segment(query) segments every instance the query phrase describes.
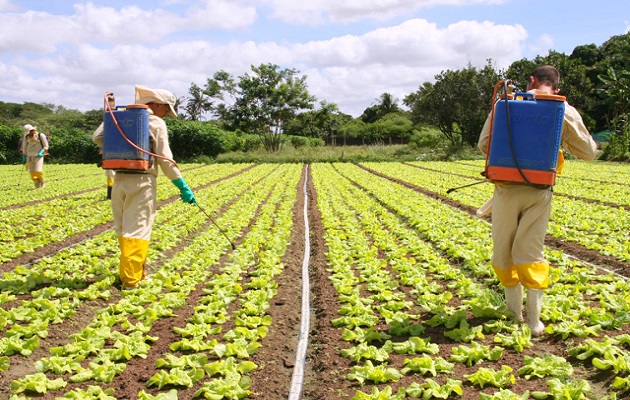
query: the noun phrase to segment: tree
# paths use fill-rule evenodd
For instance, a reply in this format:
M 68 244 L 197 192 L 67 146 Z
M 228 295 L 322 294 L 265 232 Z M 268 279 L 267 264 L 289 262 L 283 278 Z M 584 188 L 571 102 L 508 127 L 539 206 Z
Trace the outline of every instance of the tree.
M 602 73 L 610 67 L 618 71 L 630 70 L 630 57 L 628 56 L 630 53 L 630 32 L 625 33 L 627 34 L 614 36 L 602 44 L 601 49 L 602 60 L 601 61 L 602 66 L 601 67 Z
M 404 102 L 411 110 L 411 118 L 414 123 L 436 126 L 453 146 L 460 146 L 464 144 L 475 146 L 482 128 L 491 106 L 493 87 L 500 78 L 488 59 L 487 65 L 479 71 L 470 65 L 462 70 L 447 70 L 435 76 L 436 82 L 433 84 L 426 82 L 420 87 L 418 91 L 405 97 Z
M 194 83 L 192 83 L 189 89 L 189 93 L 191 97 L 188 98 L 185 109 L 188 115 L 190 120 L 197 121 L 201 120 L 203 118 L 203 114 L 208 111 L 212 107 L 212 103 L 207 97 L 203 90 L 199 86 Z
M 389 144 L 393 144 L 396 139 L 402 144 L 411 137 L 414 128 L 412 122 L 404 112 L 393 112 L 387 114 L 382 118 L 373 124 L 380 126 L 382 131 L 387 139 Z
M 299 114 L 294 118 L 286 122 L 284 133 L 299 136 L 304 136 L 318 138 L 324 140 L 329 137 L 333 137 L 342 125 L 353 117 L 340 113 L 337 104 L 321 101 L 319 109 L 307 111 Z
M 342 145 L 345 146 L 348 140 L 354 141 L 358 139 L 358 138 L 362 138 L 362 134 L 367 124 L 363 122 L 360 118 L 349 120 L 347 123 L 340 127 L 339 132 L 342 138 Z
M 606 74 L 599 75 L 599 78 L 604 85 L 599 91 L 606 95 L 606 101 L 607 109 L 611 112 L 610 116 L 611 120 L 609 125 L 612 129 L 613 133 L 611 136 L 610 141 L 604 152 L 604 158 L 611 159 L 630 160 L 630 72 L 626 71 L 616 72 L 613 68 L 609 68 Z
M 393 97 L 390 93 L 385 92 L 377 99 L 377 103 L 365 109 L 363 113 L 360 118 L 364 122 L 369 123 L 373 123 L 382 118 L 386 115 L 391 113 L 395 113 L 401 111 L 401 110 L 397 103 L 399 101 Z
M 597 121 L 590 117 L 597 104 L 593 92 L 594 86 L 587 74 L 588 72 L 587 68 L 578 57 L 570 57 L 563 53 L 559 53 L 554 51 L 549 51 L 548 55 L 544 56 L 538 56 L 533 60 L 524 59 L 514 62 L 508 69 L 506 73 L 506 77 L 513 80 L 519 90 L 525 91 L 529 77 L 536 66 L 543 65 L 551 65 L 555 67 L 560 74 L 560 90 L 558 94 L 566 97 L 569 102 L 580 111 L 584 120 L 586 126 L 591 130 L 595 128 Z
M 592 67 L 602 60 L 602 54 L 601 49 L 594 44 L 576 46 L 570 56 L 571 59 L 577 59 L 583 65 L 587 67 Z
M 261 136 L 265 148 L 269 151 L 276 151 L 280 148 L 283 130 L 285 123 L 296 116 L 299 111 L 312 109 L 316 98 L 308 93 L 306 82 L 306 76 L 297 77 L 298 71 L 294 69 L 282 69 L 278 66 L 273 64 L 262 64 L 258 67 L 252 66 L 252 74 L 240 75 L 237 83 L 228 72 L 222 71 L 217 72 L 212 79 L 208 79 L 203 93 L 222 102 L 212 106 L 211 110 L 231 129 L 239 129 L 243 131 Z

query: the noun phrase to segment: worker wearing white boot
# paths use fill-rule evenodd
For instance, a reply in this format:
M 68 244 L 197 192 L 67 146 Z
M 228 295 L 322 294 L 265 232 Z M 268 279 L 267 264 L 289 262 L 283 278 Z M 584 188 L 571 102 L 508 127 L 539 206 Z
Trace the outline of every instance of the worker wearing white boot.
M 514 314 L 517 321 L 523 321 L 523 290 L 526 289 L 526 320 L 533 337 L 538 337 L 543 333 L 545 327 L 541 320 L 544 290 L 549 286 L 549 265 L 544 256 L 544 241 L 551 210 L 552 191 L 550 187 L 532 186 L 519 182 L 495 181 L 495 190 L 491 201 L 493 250 L 492 261 L 493 268 L 505 290 L 506 306 Z M 583 160 L 594 160 L 597 154 L 596 145 L 576 109 L 565 102 L 565 111 L 562 129 L 562 146 L 573 155 Z M 543 65 L 535 68 L 528 80 L 527 91 L 536 94 L 558 94 L 560 74 L 553 66 Z M 490 114 L 480 134 L 478 146 L 483 152 L 487 153 L 490 136 Z M 559 154 L 557 173 L 561 172 L 563 159 Z M 480 213 L 489 212 L 484 209 Z

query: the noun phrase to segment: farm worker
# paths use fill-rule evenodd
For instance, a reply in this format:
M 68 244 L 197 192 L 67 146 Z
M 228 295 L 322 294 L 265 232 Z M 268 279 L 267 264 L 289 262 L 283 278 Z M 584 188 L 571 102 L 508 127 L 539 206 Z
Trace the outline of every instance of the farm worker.
M 533 337 L 539 337 L 544 331 L 544 325 L 540 319 L 544 290 L 549 286 L 549 264 L 544 257 L 544 242 L 551 209 L 552 191 L 551 186 L 542 188 L 530 186 L 524 183 L 495 181 L 495 187 L 491 204 L 492 210 L 493 268 L 505 291 L 506 305 L 509 311 L 513 312 L 519 321 L 523 321 L 522 311 L 523 303 L 523 286 L 527 288 L 526 308 L 527 322 Z M 597 154 L 596 145 L 577 110 L 566 102 L 561 141 L 563 147 L 578 158 L 586 160 L 594 160 Z M 528 80 L 527 91 L 536 94 L 557 94 L 559 90 L 560 73 L 553 67 L 546 64 L 535 68 Z M 490 117 L 487 117 L 478 142 L 478 147 L 485 153 L 488 148 Z M 558 170 L 563 160 L 560 156 Z
M 117 170 L 112 192 L 111 200 L 116 233 L 121 251 L 119 271 L 124 290 L 136 288 L 146 276 L 144 269 L 156 208 L 158 166 L 179 190 L 183 201 L 195 205 L 197 201 L 178 168 L 172 161 L 172 153 L 169 145 L 167 127 L 163 118 L 167 115 L 177 118 L 174 108 L 176 97 L 170 92 L 163 89 L 152 89 L 139 85 L 135 85 L 135 104 L 146 104 L 149 108 L 149 120 L 150 152 L 157 155 L 148 171 Z M 97 129 L 93 135 L 93 140 L 99 147 L 103 146 L 103 129 Z
M 34 183 L 35 189 L 45 188 L 44 171 L 43 173 L 44 156 L 48 148 L 48 141 L 45 134 L 37 132 L 37 128 L 29 124 L 24 126 L 25 137 L 24 135 L 22 153 L 22 162 L 27 165 L 28 170 Z

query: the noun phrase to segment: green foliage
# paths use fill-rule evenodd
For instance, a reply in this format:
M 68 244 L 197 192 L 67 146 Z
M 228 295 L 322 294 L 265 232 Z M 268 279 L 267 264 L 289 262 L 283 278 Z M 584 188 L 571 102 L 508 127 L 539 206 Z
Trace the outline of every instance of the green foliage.
M 409 145 L 416 149 L 435 149 L 444 148 L 448 146 L 448 142 L 444 136 L 437 130 L 428 126 L 424 126 L 419 129 L 414 130 L 411 135 L 409 139 Z
M 411 120 L 417 124 L 425 124 L 437 127 L 451 144 L 459 146 L 464 144 L 475 145 L 491 106 L 493 86 L 499 80 L 499 76 L 489 62 L 483 69 L 478 70 L 470 65 L 462 70 L 447 70 L 435 76 L 436 82 L 433 84 L 426 82 L 420 87 L 418 91 L 406 96 L 403 103 L 412 109 Z
M 294 148 L 309 147 L 315 147 L 322 146 L 325 144 L 323 140 L 318 138 L 305 137 L 299 136 L 290 136 L 289 141 Z
M 46 394 L 48 390 L 53 390 L 51 391 L 59 390 L 68 384 L 61 377 L 54 380 L 48 379 L 44 373 L 37 373 L 11 382 L 11 389 L 15 395 L 24 392 L 32 392 L 40 394 Z
M 515 384 L 515 378 L 512 372 L 512 368 L 503 364 L 500 371 L 497 371 L 491 368 L 480 367 L 475 373 L 464 375 L 464 377 L 470 381 L 473 385 L 478 385 L 482 388 L 488 384 L 498 388 L 504 388 Z
M 216 123 L 211 122 L 189 121 L 168 118 L 166 121 L 169 131 L 169 143 L 176 160 L 188 160 L 202 155 L 214 157 L 221 153 L 238 150 L 242 149 L 246 141 L 235 132 L 226 131 L 218 127 Z
M 413 398 L 428 399 L 448 399 L 453 394 L 463 395 L 462 381 L 449 378 L 444 385 L 441 386 L 432 379 L 428 378 L 421 384 L 414 381 L 406 390 L 407 395 Z
M 396 145 L 386 146 L 382 145 L 368 146 L 340 146 L 306 147 L 293 148 L 290 143 L 286 143 L 280 152 L 270 153 L 263 149 L 250 151 L 240 151 L 221 154 L 216 158 L 216 162 L 225 163 L 301 163 L 324 162 L 357 162 L 380 161 L 412 161 L 416 159 L 418 153 L 406 145 Z
M 263 140 L 263 144 L 268 151 L 278 151 L 281 143 L 281 134 L 286 123 L 296 115 L 298 111 L 312 109 L 315 98 L 308 93 L 306 81 L 306 76 L 297 77 L 298 71 L 294 69 L 282 69 L 278 66 L 273 64 L 262 64 L 258 67 L 252 66 L 252 74 L 244 74 L 238 77 L 238 82 L 229 74 L 224 71 L 217 72 L 212 79 L 208 79 L 204 93 L 211 98 L 223 101 L 210 109 L 231 129 L 240 129 L 249 133 L 260 135 Z M 233 99 L 232 103 L 225 102 L 227 97 Z
M 535 357 L 525 356 L 523 359 L 525 365 L 518 369 L 518 375 L 523 375 L 525 379 L 538 378 L 543 378 L 549 376 L 556 378 L 566 379 L 573 375 L 573 366 L 562 357 L 556 356 L 552 354 L 549 354 L 542 357 Z
M 355 380 L 362 386 L 368 381 L 372 382 L 376 384 L 390 382 L 396 382 L 402 378 L 400 371 L 392 367 L 388 367 L 386 363 L 375 365 L 368 359 L 363 366 L 359 365 L 352 366 L 352 372 L 348 374 L 347 379 L 352 381 Z
M 51 131 L 49 143 L 49 155 L 46 161 L 60 163 L 97 163 L 100 159 L 98 152 L 98 148 L 92 141 L 92 132 L 83 131 L 76 128 L 70 128 Z
M 626 71 L 617 72 L 614 68 L 609 68 L 605 74 L 597 75 L 603 86 L 597 91 L 605 95 L 603 102 L 607 107 L 612 117 L 610 125 L 613 133 L 602 157 L 607 160 L 630 160 L 630 76 L 630 72 Z
M 359 117 L 363 122 L 368 123 L 373 123 L 379 120 L 387 115 L 391 113 L 397 113 L 401 111 L 400 107 L 397 105 L 398 100 L 394 98 L 392 94 L 385 92 L 377 99 L 377 103 L 371 106 L 364 110 L 363 114 Z
M 283 128 L 283 133 L 290 135 L 324 139 L 334 136 L 340 127 L 352 120 L 351 116 L 339 112 L 338 106 L 334 103 L 328 103 L 321 100 L 319 109 L 305 111 L 298 114 L 293 118 L 287 121 Z
M 359 390 L 352 398 L 352 400 L 404 400 L 406 392 L 404 388 L 400 388 L 395 395 L 392 389 L 390 386 L 386 386 L 383 390 L 378 390 L 380 389 L 374 386 L 369 394 L 363 392 Z
M 18 152 L 18 143 L 22 136 L 22 129 L 19 127 L 13 127 L 2 125 L 0 125 L 0 163 L 9 164 L 18 163 L 20 160 L 20 156 Z

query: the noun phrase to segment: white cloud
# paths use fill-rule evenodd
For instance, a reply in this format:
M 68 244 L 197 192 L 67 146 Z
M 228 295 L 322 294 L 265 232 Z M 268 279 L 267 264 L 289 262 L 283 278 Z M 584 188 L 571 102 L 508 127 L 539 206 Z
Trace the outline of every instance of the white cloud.
M 18 9 L 18 7 L 12 4 L 11 1 L 12 0 L 0 0 L 0 11 L 14 11 Z
M 152 44 L 159 43 L 170 35 L 176 32 L 206 29 L 239 30 L 250 25 L 256 20 L 256 9 L 251 6 L 242 6 L 226 0 L 207 0 L 202 4 L 196 3 L 180 15 L 160 9 L 145 10 L 137 6 L 125 6 L 119 9 L 107 6 L 98 6 L 91 2 L 74 4 L 75 13 L 71 15 L 55 15 L 45 12 L 28 11 L 21 13 L 0 13 L 0 53 L 10 51 L 44 53 L 54 51 L 67 44 L 103 43 L 112 44 L 139 43 Z
M 394 17 L 408 15 L 420 9 L 439 6 L 451 6 L 483 4 L 502 4 L 508 0 L 345 0 L 341 1 L 337 0 L 266 0 L 272 6 L 274 18 L 290 23 L 316 25 L 330 22 L 335 23 L 346 23 L 368 18 L 383 21 Z
M 349 35 L 328 40 L 294 45 L 291 54 L 295 55 L 292 65 L 304 65 L 302 72 L 307 73 L 310 90 L 320 98 L 339 104 L 342 111 L 357 116 L 384 92 L 390 93 L 400 100 L 415 90 L 424 82 L 433 82 L 435 75 L 444 70 L 464 68 L 469 64 L 479 68 L 484 67 L 488 59 L 492 59 L 497 68 L 507 67 L 510 63 L 522 57 L 522 43 L 527 37 L 527 31 L 520 25 L 498 25 L 488 22 L 463 21 L 440 29 L 434 24 L 420 19 L 414 19 L 392 27 L 376 29 L 361 36 Z
M 236 76 L 250 72 L 252 64 L 273 63 L 285 68 L 295 68 L 307 76 L 308 89 L 319 99 L 337 103 L 342 111 L 357 116 L 385 91 L 400 100 L 443 70 L 464 68 L 468 63 L 481 68 L 490 57 L 500 68 L 522 57 L 521 48 L 528 34 L 521 25 L 500 25 L 489 22 L 461 21 L 442 28 L 424 19 L 411 19 L 399 24 L 375 29 L 361 35 L 334 36 L 326 40 L 285 43 L 271 41 L 233 40 L 221 43 L 208 34 L 195 35 L 195 39 L 188 39 L 184 34 L 211 27 L 244 28 L 258 17 L 256 9 L 241 2 L 208 0 L 195 7 L 175 12 L 169 7 L 153 10 L 132 5 L 117 9 L 86 3 L 75 4 L 72 16 L 28 11 L 19 14 L 0 13 L 0 73 L 12 79 L 0 81 L 0 91 L 3 101 L 53 103 L 84 111 L 101 107 L 103 93 L 114 90 L 122 104 L 131 101 L 135 84 L 166 88 L 181 97 L 186 96 L 192 82 L 201 86 L 217 71 L 224 70 Z M 36 34 L 23 36 L 10 33 L 26 20 Z M 326 0 L 318 11 L 341 13 L 341 8 Z M 388 0 L 392 8 L 415 7 L 416 2 Z M 366 9 L 378 9 L 379 1 L 365 0 Z M 310 0 L 301 7 L 316 9 L 320 3 Z M 358 8 L 359 1 L 345 2 L 346 9 Z M 291 3 L 275 0 L 275 5 L 290 8 Z M 424 1 L 422 6 L 435 3 Z
M 551 49 L 553 49 L 554 45 L 554 40 L 552 36 L 543 32 L 529 47 L 531 52 L 535 54 L 545 54 Z

